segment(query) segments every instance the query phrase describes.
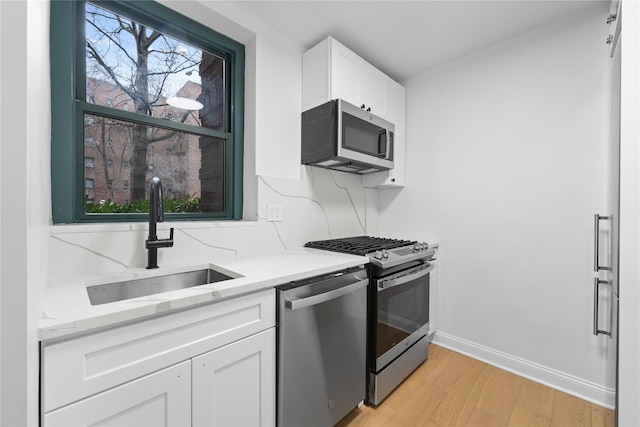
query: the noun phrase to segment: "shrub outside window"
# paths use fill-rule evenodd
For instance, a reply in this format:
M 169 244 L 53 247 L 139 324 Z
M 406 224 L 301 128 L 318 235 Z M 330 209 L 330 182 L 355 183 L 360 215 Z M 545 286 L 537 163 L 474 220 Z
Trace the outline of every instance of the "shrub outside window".
M 182 16 L 159 4 L 150 2 L 102 1 L 89 2 L 57 1 L 51 3 L 52 107 L 53 138 L 52 145 L 53 222 L 90 222 L 146 220 L 149 181 L 156 176 L 162 180 L 166 203 L 167 219 L 240 219 L 242 207 L 242 155 L 244 46 Z M 76 77 L 71 82 L 63 77 L 70 74 Z M 91 168 L 85 161 L 93 158 Z

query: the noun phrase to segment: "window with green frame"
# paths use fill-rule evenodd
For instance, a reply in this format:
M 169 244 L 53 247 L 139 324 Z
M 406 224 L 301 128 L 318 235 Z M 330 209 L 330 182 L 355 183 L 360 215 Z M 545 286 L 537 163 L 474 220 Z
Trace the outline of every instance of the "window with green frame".
M 244 46 L 153 1 L 59 1 L 51 1 L 52 168 L 52 213 L 54 223 L 142 221 L 147 219 L 150 179 L 159 177 L 163 185 L 165 216 L 169 220 L 209 220 L 240 219 L 242 214 L 243 107 L 244 95 Z

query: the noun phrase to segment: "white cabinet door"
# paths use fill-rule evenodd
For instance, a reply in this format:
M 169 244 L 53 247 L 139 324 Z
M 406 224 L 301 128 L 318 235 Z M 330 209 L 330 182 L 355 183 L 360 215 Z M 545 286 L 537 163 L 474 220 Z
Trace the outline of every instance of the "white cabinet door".
M 390 78 L 367 62 L 361 57 L 333 38 L 328 37 L 303 55 L 303 100 L 302 105 L 303 111 L 318 106 L 331 100 L 340 98 L 359 107 L 364 106 L 374 114 L 386 119 L 388 97 Z
M 275 327 L 268 330 L 233 343 L 193 359 L 192 373 L 193 389 L 193 426 L 275 426 L 276 394 Z
M 331 43 L 329 48 L 330 50 L 330 72 L 329 77 L 330 81 L 328 82 L 331 91 L 330 98 L 322 101 L 326 102 L 332 99 L 343 99 L 348 102 L 355 105 L 360 106 L 359 85 L 359 71 L 361 58 L 343 46 L 336 43 Z
M 390 82 L 390 78 L 380 71 L 364 61 L 361 61 L 358 71 L 358 106 L 364 105 L 366 110 L 376 115 L 391 121 L 388 115 L 387 106 L 387 100 Z
M 385 118 L 387 97 L 389 81 L 389 77 L 374 67 L 352 51 L 334 39 L 328 38 L 331 68 L 330 76 L 331 99 L 341 98 L 350 103 L 364 108 L 381 117 Z
M 119 426 L 187 426 L 191 425 L 191 383 L 190 360 L 130 382 L 45 414 L 43 420 L 43 427 L 60 426 L 94 426 L 98 425 Z

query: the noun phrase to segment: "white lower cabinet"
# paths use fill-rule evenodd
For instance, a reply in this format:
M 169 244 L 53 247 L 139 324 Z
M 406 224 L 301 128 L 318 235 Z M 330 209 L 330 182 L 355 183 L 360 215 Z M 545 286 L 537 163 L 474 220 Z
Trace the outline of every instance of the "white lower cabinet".
M 268 426 L 275 425 L 275 392 L 276 388 L 275 363 L 275 330 L 271 329 L 194 358 L 192 362 L 193 382 L 193 426 Z
M 92 426 L 96 425 L 121 426 L 191 426 L 191 362 L 187 361 L 177 365 L 146 376 L 46 414 L 43 421 L 45 426 Z
M 185 426 L 196 425 L 219 426 L 275 426 L 276 400 L 275 289 L 263 291 L 168 315 L 67 340 L 42 343 L 41 400 L 41 426 Z

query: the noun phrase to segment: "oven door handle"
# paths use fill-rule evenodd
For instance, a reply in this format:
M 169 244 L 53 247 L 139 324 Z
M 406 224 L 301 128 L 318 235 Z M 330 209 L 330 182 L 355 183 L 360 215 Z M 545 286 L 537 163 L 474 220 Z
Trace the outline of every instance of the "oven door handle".
M 390 288 L 396 286 L 404 284 L 429 274 L 435 267 L 432 263 L 428 267 L 420 269 L 416 272 L 412 272 L 395 278 L 384 280 L 378 281 L 377 285 L 377 289 L 379 292 Z
M 296 310 L 323 303 L 335 299 L 353 292 L 368 285 L 369 281 L 368 278 L 351 284 L 326 292 L 299 299 L 297 298 L 291 299 L 285 293 L 285 303 L 286 307 L 292 310 Z

